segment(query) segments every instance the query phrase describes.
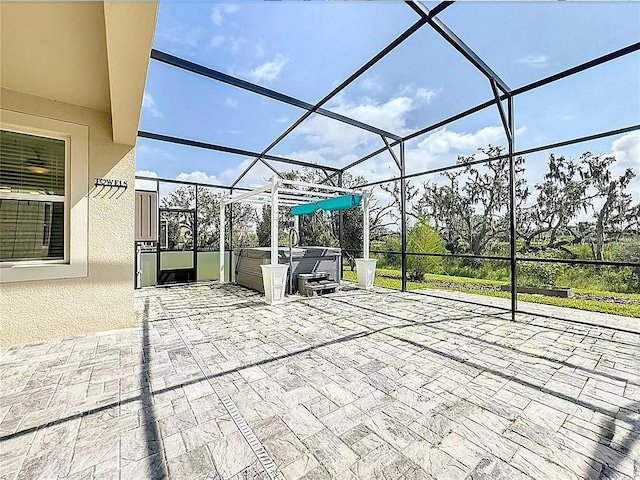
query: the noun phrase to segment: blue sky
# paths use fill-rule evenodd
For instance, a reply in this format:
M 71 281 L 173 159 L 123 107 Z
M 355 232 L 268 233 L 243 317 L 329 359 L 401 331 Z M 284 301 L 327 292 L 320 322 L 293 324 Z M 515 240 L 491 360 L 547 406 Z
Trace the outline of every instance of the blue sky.
M 418 19 L 416 14 L 402 2 L 244 2 L 232 3 L 161 2 L 153 47 L 314 103 Z M 444 11 L 439 18 L 469 45 L 513 88 L 517 87 L 640 40 L 640 3 L 612 2 L 458 2 Z M 407 134 L 492 98 L 488 82 L 457 52 L 426 25 L 333 100 L 325 107 L 398 134 Z M 260 151 L 300 116 L 304 111 L 152 61 L 150 63 L 140 129 Z M 639 123 L 640 117 L 640 55 L 636 53 L 516 98 L 517 149 L 522 149 Z M 271 153 L 340 167 L 384 145 L 376 135 L 314 114 Z M 154 176 L 230 184 L 252 159 L 142 139 L 137 142 L 137 171 Z M 491 108 L 410 142 L 407 146 L 408 173 L 453 163 L 458 154 L 472 154 L 478 147 L 506 143 L 496 108 Z M 635 132 L 556 151 L 574 157 L 585 151 L 615 153 L 623 166 L 635 166 L 640 174 L 640 133 Z M 361 165 L 353 171 L 374 181 L 398 174 L 389 155 L 384 154 Z M 527 157 L 530 181 L 535 182 L 543 172 L 544 153 Z M 258 164 L 247 176 L 243 184 L 261 184 L 271 172 Z M 277 169 L 288 171 L 291 166 L 276 164 Z

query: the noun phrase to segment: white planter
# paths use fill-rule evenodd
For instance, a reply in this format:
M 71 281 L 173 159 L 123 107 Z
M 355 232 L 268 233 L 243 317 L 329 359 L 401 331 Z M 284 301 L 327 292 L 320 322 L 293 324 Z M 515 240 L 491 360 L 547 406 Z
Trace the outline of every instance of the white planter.
M 372 288 L 374 282 L 376 265 L 377 259 L 356 259 L 356 267 L 358 279 L 358 285 L 363 288 L 368 289 Z
M 288 265 L 273 265 L 268 264 L 264 265 L 261 265 L 263 282 L 267 304 L 274 305 L 282 303 L 284 299 L 286 289 Z

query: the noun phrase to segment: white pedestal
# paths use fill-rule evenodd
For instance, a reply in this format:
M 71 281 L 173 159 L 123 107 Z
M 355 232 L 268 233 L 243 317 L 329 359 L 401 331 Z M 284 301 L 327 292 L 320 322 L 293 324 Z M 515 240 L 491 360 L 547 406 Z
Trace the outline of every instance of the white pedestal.
M 356 267 L 358 279 L 358 285 L 363 288 L 368 289 L 372 288 L 374 282 L 377 259 L 356 259 Z
M 263 282 L 265 293 L 266 303 L 270 305 L 274 305 L 282 303 L 284 299 L 286 289 L 288 265 L 261 265 Z

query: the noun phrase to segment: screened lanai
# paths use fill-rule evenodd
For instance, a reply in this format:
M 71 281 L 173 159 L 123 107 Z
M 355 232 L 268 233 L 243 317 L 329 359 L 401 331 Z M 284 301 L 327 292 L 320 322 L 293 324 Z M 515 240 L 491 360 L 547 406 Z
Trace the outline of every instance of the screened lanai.
M 0 349 L 0 476 L 10 478 L 237 479 L 638 479 L 640 469 L 640 4 L 631 2 L 160 2 L 136 148 L 135 326 Z M 260 270 L 267 266 L 289 271 L 285 297 L 270 302 Z M 302 295 L 305 282 L 327 282 L 321 295 Z M 305 261 L 312 273 L 301 273 L 297 293 L 291 272 Z M 372 276 L 361 282 L 362 260 L 370 261 Z M 344 196 L 348 209 L 332 204 Z
M 510 298 L 512 315 L 517 311 L 518 299 L 635 316 L 640 314 L 638 256 L 639 219 L 637 166 L 638 118 L 638 35 L 633 20 L 637 4 L 609 6 L 598 4 L 561 5 L 473 4 L 398 2 L 361 8 L 354 4 L 327 6 L 215 5 L 211 33 L 191 17 L 197 9 L 166 5 L 167 26 L 157 34 L 151 56 L 146 102 L 139 131 L 137 168 L 140 179 L 177 188 L 175 181 L 192 181 L 191 189 L 216 189 L 222 196 L 261 186 L 273 176 L 292 176 L 336 187 L 351 186 L 372 189 L 373 203 L 369 249 L 378 261 L 378 284 L 404 291 L 432 287 Z M 324 228 L 324 236 L 311 233 L 307 241 L 322 240 L 342 250 L 345 266 L 364 253 L 358 215 L 342 213 L 308 219 L 315 229 Z M 234 246 L 234 212 L 229 211 L 225 246 L 232 264 L 232 250 L 261 243 L 246 231 Z M 195 257 L 220 247 L 209 239 L 194 241 Z M 268 33 L 285 27 L 296 37 L 295 47 Z M 367 15 L 357 35 L 346 27 L 361 15 Z M 272 25 L 252 25 L 262 15 L 279 17 Z M 545 26 L 544 39 L 523 19 Z M 618 17 L 621 27 L 613 33 L 607 25 Z M 170 193 L 160 194 L 161 201 L 176 202 Z M 501 40 L 504 31 L 513 39 L 507 46 Z M 148 263 L 159 263 L 160 248 Z M 470 20 L 480 15 L 482 29 Z M 346 277 L 354 279 L 353 268 L 347 268 Z M 256 233 L 260 221 L 249 220 Z

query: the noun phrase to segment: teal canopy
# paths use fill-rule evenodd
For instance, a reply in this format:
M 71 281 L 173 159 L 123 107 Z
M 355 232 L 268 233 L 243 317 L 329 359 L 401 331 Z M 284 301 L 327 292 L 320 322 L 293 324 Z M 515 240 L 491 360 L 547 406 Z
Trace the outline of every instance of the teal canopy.
M 358 207 L 360 204 L 362 199 L 362 195 L 352 194 L 330 198 L 316 202 L 298 205 L 291 207 L 291 215 L 302 215 L 314 213 L 319 210 L 330 211 L 335 211 Z
M 291 207 L 291 215 L 303 215 L 315 213 L 319 209 L 316 203 L 314 202 L 312 203 L 302 204 Z

